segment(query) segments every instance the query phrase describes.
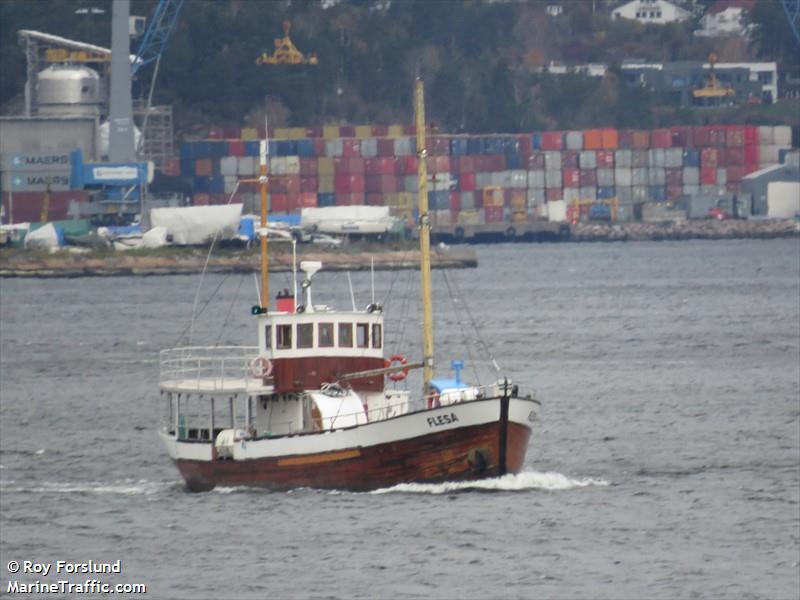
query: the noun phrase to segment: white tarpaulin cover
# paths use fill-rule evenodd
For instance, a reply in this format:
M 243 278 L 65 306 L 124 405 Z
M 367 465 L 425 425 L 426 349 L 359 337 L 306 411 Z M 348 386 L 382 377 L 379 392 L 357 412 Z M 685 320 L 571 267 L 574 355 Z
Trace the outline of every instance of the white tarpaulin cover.
M 243 204 L 231 204 L 227 205 L 159 208 L 151 209 L 150 220 L 152 228 L 164 227 L 172 237 L 172 243 L 176 245 L 192 245 L 201 244 L 211 241 L 218 232 L 217 240 L 236 238 L 242 211 Z
M 384 233 L 391 230 L 395 222 L 395 218 L 391 216 L 387 206 L 356 206 L 339 206 L 315 208 L 303 208 L 301 212 L 301 227 L 306 228 L 314 228 L 321 233 L 344 234 L 350 233 L 371 234 Z
M 336 429 L 366 423 L 366 417 L 361 399 L 350 390 L 339 396 L 330 396 L 320 392 L 311 392 L 310 395 L 319 411 L 322 419 L 322 430 Z
M 146 248 L 155 248 L 162 247 L 168 244 L 167 238 L 169 233 L 165 227 L 153 227 L 142 236 L 141 247 Z
M 793 218 L 796 214 L 800 214 L 800 182 L 781 181 L 779 182 L 769 182 L 767 190 L 768 210 L 768 217 L 772 218 L 789 219 Z
M 58 233 L 55 227 L 51 222 L 35 230 L 28 233 L 25 238 L 24 244 L 26 248 L 55 248 L 59 246 L 59 238 Z

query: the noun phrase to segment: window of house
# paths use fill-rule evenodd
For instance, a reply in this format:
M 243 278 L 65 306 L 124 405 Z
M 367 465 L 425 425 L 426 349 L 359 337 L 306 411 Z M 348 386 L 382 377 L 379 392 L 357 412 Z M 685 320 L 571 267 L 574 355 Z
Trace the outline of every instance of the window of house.
M 292 325 L 278 325 L 276 328 L 276 348 L 281 349 L 292 349 Z
M 758 75 L 759 82 L 763 84 L 768 84 L 772 83 L 772 73 L 768 71 L 766 72 L 760 72 Z
M 272 345 L 271 332 L 271 327 L 270 325 L 266 325 L 264 329 L 265 337 L 265 349 L 267 350 L 271 350 Z
M 333 323 L 320 323 L 318 326 L 318 343 L 319 347 L 331 347 L 334 345 L 333 340 Z
M 368 347 L 369 343 L 368 329 L 369 325 L 366 323 L 358 323 L 356 330 L 356 339 L 357 347 L 364 348 Z
M 372 324 L 372 348 L 381 348 L 382 340 L 382 329 L 380 324 Z
M 309 348 L 313 347 L 313 323 L 303 323 L 297 325 L 297 348 Z
M 353 328 L 351 323 L 340 323 L 338 327 L 338 343 L 339 347 L 347 347 L 349 348 L 353 346 Z

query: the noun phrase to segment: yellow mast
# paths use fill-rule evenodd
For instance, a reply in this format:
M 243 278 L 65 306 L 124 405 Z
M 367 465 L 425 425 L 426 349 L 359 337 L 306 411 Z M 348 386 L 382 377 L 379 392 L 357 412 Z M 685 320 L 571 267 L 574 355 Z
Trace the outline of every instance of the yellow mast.
M 267 217 L 268 207 L 267 202 L 268 180 L 267 173 L 268 153 L 268 124 L 265 117 L 265 138 L 260 143 L 260 175 L 259 179 L 260 183 L 261 205 L 260 236 L 261 258 L 261 298 L 260 300 L 262 312 L 266 312 L 269 304 L 268 256 L 267 233 Z
M 433 361 L 434 347 L 432 313 L 430 250 L 430 223 L 427 192 L 426 139 L 426 131 L 424 109 L 424 92 L 422 79 L 417 78 L 415 84 L 416 142 L 418 161 L 418 190 L 421 285 L 423 312 L 423 390 L 427 394 L 428 386 L 434 374 L 434 365 Z

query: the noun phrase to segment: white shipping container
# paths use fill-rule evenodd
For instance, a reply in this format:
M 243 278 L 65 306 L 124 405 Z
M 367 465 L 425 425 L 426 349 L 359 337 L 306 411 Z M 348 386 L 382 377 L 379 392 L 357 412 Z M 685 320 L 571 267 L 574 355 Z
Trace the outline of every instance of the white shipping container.
M 683 196 L 698 196 L 700 193 L 700 186 L 697 184 L 685 184 L 683 187 Z
M 597 189 L 592 186 L 590 187 L 580 187 L 580 200 L 596 200 L 597 196 Z
M 683 182 L 684 186 L 689 185 L 699 185 L 700 179 L 700 171 L 699 167 L 684 167 L 683 172 Z
M 642 167 L 647 167 L 649 163 L 649 154 L 647 150 L 632 150 L 632 156 L 631 163 L 633 168 Z
M 552 222 L 562 222 L 566 220 L 567 203 L 563 200 L 558 200 L 547 203 L 548 220 Z
M 334 139 L 326 141 L 326 151 L 325 153 L 327 157 L 338 157 L 342 156 L 343 152 L 343 143 L 341 139 Z
M 774 218 L 790 219 L 800 212 L 800 182 L 784 181 L 780 182 L 776 181 L 767 183 L 767 202 L 768 206 L 767 217 Z
M 632 169 L 632 177 L 631 181 L 633 186 L 644 185 L 648 184 L 649 178 L 648 168 L 642 167 L 636 167 Z
M 773 144 L 781 146 L 790 147 L 791 143 L 791 126 L 782 125 L 780 126 L 775 126 L 773 130 Z
M 632 181 L 632 169 L 628 167 L 622 168 L 623 167 L 618 167 L 614 169 L 614 174 L 615 184 L 618 186 L 631 186 L 633 182 Z
M 233 193 L 237 186 L 238 178 L 234 175 L 225 175 L 224 178 L 224 190 L 227 195 Z
M 492 187 L 492 173 L 488 172 L 477 172 L 475 176 L 476 178 L 476 187 L 479 188 Z M 415 179 L 416 181 L 416 176 L 413 176 Z
M 711 184 L 707 185 L 700 185 L 700 195 L 707 196 L 711 196 L 709 197 L 721 195 L 719 186 L 715 184 Z M 724 193 L 725 188 L 723 186 L 722 193 Z
M 418 177 L 415 175 L 406 175 L 404 178 L 404 192 L 416 192 L 418 189 Z
M 434 226 L 439 225 L 450 225 L 452 217 L 451 216 L 451 211 L 448 209 L 444 210 L 440 209 L 438 210 L 431 210 L 433 224 Z
M 597 169 L 597 163 L 596 152 L 592 150 L 581 151 L 578 158 L 579 162 L 579 169 Z
M 258 172 L 258 166 L 256 157 L 250 156 L 238 157 L 237 162 L 237 174 L 243 176 L 255 176 Z
M 632 187 L 632 202 L 635 204 L 644 202 L 648 201 L 649 197 L 648 188 L 646 185 L 636 185 Z
M 758 140 L 760 145 L 769 145 L 774 144 L 773 126 L 758 126 Z
M 616 186 L 616 196 L 619 204 L 623 204 L 628 205 L 633 203 L 633 194 L 632 187 L 628 186 Z
M 628 149 L 624 149 L 622 150 L 617 150 L 615 153 L 615 166 L 617 167 L 628 168 L 632 167 L 632 151 Z
M 563 200 L 570 204 L 573 202 L 581 199 L 580 192 L 580 188 L 576 188 L 565 187 L 563 190 Z
M 563 184 L 562 179 L 562 171 L 559 169 L 547 169 L 545 172 L 545 188 L 555 188 L 562 187 Z
M 509 186 L 509 171 L 497 171 L 490 173 L 491 183 L 492 186 L 501 187 L 505 188 Z
M 532 170 L 528 172 L 528 188 L 538 188 L 543 189 L 546 187 L 545 180 L 545 170 Z
M 510 170 L 509 173 L 509 187 L 513 188 L 522 189 L 526 188 L 528 183 L 527 180 L 527 172 L 523 170 Z
M 614 174 L 615 170 L 611 168 L 601 168 L 597 170 L 597 184 L 602 187 L 615 186 L 615 181 Z
M 533 208 L 536 206 L 543 205 L 546 201 L 546 194 L 544 188 L 528 188 L 528 204 L 529 208 Z
M 683 166 L 683 148 L 669 148 L 664 150 L 665 154 L 664 165 L 667 168 L 679 168 Z
M 413 142 L 411 137 L 399 137 L 394 139 L 394 156 L 403 156 L 410 155 L 414 153 L 415 144 Z
M 565 136 L 565 140 L 566 148 L 570 150 L 583 150 L 583 133 L 580 131 L 568 131 Z
M 286 175 L 286 157 L 272 157 L 268 160 L 270 160 L 270 171 L 269 171 L 271 175 Z
M 361 140 L 361 154 L 363 158 L 369 158 L 377 156 L 377 140 L 374 138 L 365 138 Z
M 299 174 L 300 170 L 300 162 L 298 156 L 288 156 L 284 157 L 286 162 L 286 175 L 294 175 Z
M 220 159 L 220 175 L 225 176 L 232 176 L 237 174 L 238 166 L 237 157 L 233 156 L 225 156 Z
M 560 151 L 547 151 L 544 153 L 545 157 L 545 166 L 546 170 L 560 170 L 562 165 L 562 157 Z
M 653 148 L 648 151 L 648 161 L 650 167 L 665 167 L 665 150 L 662 148 Z
M 718 168 L 717 171 L 717 184 L 722 185 L 726 184 L 727 182 L 727 169 L 723 168 Z
M 466 192 L 461 192 L 460 197 L 460 210 L 470 210 L 475 208 L 475 192 L 471 191 Z
M 664 168 L 654 168 L 650 167 L 648 175 L 648 181 L 649 185 L 658 185 L 662 186 L 666 184 L 666 172 Z

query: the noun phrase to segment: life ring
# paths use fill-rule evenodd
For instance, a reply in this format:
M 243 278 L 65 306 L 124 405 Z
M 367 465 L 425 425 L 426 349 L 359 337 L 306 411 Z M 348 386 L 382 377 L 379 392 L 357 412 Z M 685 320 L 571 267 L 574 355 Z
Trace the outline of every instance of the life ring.
M 388 368 L 397 363 L 404 366 L 407 365 L 407 361 L 405 357 L 399 354 L 396 354 L 391 356 L 388 360 L 384 359 L 384 367 Z M 387 374 L 387 377 L 394 382 L 399 382 L 403 380 L 408 376 L 409 370 L 407 367 L 399 371 Z
M 248 371 L 252 378 L 263 379 L 272 375 L 273 365 L 269 359 L 264 357 L 257 357 L 250 361 Z

